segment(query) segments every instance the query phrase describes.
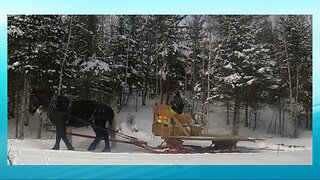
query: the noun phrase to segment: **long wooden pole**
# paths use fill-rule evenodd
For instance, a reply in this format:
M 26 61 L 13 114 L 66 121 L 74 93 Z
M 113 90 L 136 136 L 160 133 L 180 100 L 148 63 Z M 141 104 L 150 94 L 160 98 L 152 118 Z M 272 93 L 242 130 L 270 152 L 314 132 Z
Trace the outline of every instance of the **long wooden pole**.
M 79 137 L 88 138 L 95 139 L 95 136 L 88 135 L 76 133 L 70 132 L 65 133 L 68 135 L 78 136 Z M 108 139 L 111 141 L 123 143 L 129 144 L 133 144 L 132 142 L 123 140 L 112 139 Z M 46 129 L 46 131 L 52 132 L 56 133 L 56 130 L 50 129 Z

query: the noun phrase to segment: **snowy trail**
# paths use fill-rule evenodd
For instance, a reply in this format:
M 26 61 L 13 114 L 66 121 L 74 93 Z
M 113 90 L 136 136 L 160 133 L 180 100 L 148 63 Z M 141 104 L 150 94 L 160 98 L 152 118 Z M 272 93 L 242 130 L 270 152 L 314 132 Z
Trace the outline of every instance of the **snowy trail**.
M 277 164 L 275 165 L 300 164 L 311 164 L 312 160 L 311 156 L 306 158 L 302 158 L 307 150 L 311 155 L 311 149 L 283 149 L 279 152 L 275 151 L 262 150 L 257 152 L 255 151 L 243 153 L 228 153 L 206 154 L 152 154 L 144 151 L 144 150 L 134 146 L 125 144 L 119 144 L 113 151 L 118 153 L 106 153 L 98 152 L 99 148 L 96 152 L 87 152 L 84 150 L 79 149 L 75 151 L 69 151 L 62 147 L 62 150 L 57 151 L 53 150 L 49 150 L 54 140 L 44 140 L 26 139 L 24 140 L 10 140 L 8 145 L 13 147 L 10 151 L 10 157 L 15 165 L 22 165 L 26 164 L 31 165 L 45 164 L 56 165 L 77 165 L 82 164 L 91 165 L 95 164 L 102 165 L 241 165 L 245 164 L 250 165 Z M 25 145 L 27 141 L 29 145 Z

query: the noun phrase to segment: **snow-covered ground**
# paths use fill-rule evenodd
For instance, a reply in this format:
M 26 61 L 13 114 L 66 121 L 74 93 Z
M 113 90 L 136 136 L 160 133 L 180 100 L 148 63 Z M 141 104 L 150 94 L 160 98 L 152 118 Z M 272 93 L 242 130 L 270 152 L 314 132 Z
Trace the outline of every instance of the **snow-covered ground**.
M 77 165 L 81 164 L 126 165 L 152 165 L 156 164 L 169 165 L 193 165 L 210 164 L 215 165 L 219 164 L 230 165 L 240 164 L 261 165 L 265 164 L 286 165 L 312 165 L 312 135 L 311 131 L 300 131 L 300 137 L 296 139 L 290 138 L 282 138 L 277 135 L 271 134 L 267 134 L 264 126 L 255 131 L 250 130 L 244 127 L 240 128 L 240 135 L 266 139 L 264 141 L 250 142 L 238 142 L 239 150 L 246 148 L 242 153 L 190 154 L 150 154 L 145 150 L 129 144 L 118 143 L 116 147 L 109 153 L 101 153 L 103 143 L 100 143 L 95 152 L 87 152 L 86 150 L 93 139 L 78 137 L 73 136 L 72 142 L 76 151 L 68 151 L 61 140 L 61 150 L 50 150 L 55 141 L 55 135 L 49 132 L 44 132 L 42 139 L 36 139 L 38 124 L 38 117 L 34 116 L 30 118 L 30 126 L 25 128 L 26 138 L 22 140 L 14 139 L 14 120 L 9 120 L 8 141 L 8 153 L 11 160 L 14 165 L 27 165 L 34 164 L 38 165 L 45 164 L 68 164 Z M 138 112 L 136 112 L 134 107 L 130 106 L 122 110 L 116 117 L 118 126 L 124 134 L 130 135 L 141 139 L 148 142 L 149 146 L 158 146 L 162 141 L 159 137 L 152 136 L 151 128 L 153 117 L 151 104 L 148 106 L 138 107 Z M 230 127 L 225 125 L 225 116 L 222 110 L 216 109 L 210 117 L 209 133 L 220 134 L 225 134 L 230 133 Z M 82 134 L 93 135 L 92 128 L 74 128 L 73 132 Z M 208 146 L 211 142 L 190 142 L 186 141 L 185 144 L 190 144 Z M 134 115 L 134 125 L 127 124 L 127 117 Z M 137 132 L 132 131 L 133 128 L 138 128 Z

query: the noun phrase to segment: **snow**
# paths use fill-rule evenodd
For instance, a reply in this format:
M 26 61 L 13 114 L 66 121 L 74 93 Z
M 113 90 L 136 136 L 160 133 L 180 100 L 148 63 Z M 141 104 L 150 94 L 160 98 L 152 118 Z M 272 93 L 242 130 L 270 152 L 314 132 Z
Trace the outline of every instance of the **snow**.
M 11 65 L 8 65 L 8 69 L 15 69 L 15 67 L 20 65 L 20 63 L 21 62 L 17 61 L 15 62 Z
M 250 85 L 257 79 L 254 78 L 248 81 L 247 82 L 248 85 Z
M 256 49 L 253 47 L 249 49 L 243 49 L 243 52 L 252 52 Z
M 12 35 L 10 34 L 17 34 L 19 36 L 23 35 L 24 33 L 20 28 L 13 25 L 12 25 L 9 27 L 8 34 Z
M 258 68 L 257 73 L 261 73 L 260 74 L 267 72 L 265 71 L 269 71 L 270 68 L 268 67 L 263 67 L 259 69 Z
M 241 78 L 238 73 L 234 73 L 234 74 L 228 76 L 224 78 L 224 81 L 228 84 L 233 84 L 238 82 Z
M 53 133 L 48 132 L 44 132 L 41 139 L 36 139 L 37 129 L 39 125 L 37 116 L 32 116 L 29 121 L 30 125 L 25 128 L 26 138 L 22 140 L 18 139 L 14 139 L 14 121 L 10 119 L 9 124 L 8 154 L 14 165 L 90 165 L 94 164 L 103 165 L 152 165 L 156 164 L 161 165 L 232 165 L 241 164 L 260 165 L 265 164 L 288 165 L 288 164 L 301 165 L 312 164 L 312 140 L 310 131 L 300 131 L 300 138 L 295 139 L 291 138 L 284 138 L 274 134 L 266 134 L 266 127 L 272 114 L 270 110 L 266 109 L 261 112 L 261 119 L 264 119 L 264 124 L 259 124 L 258 129 L 254 131 L 240 125 L 240 135 L 248 137 L 262 138 L 265 139 L 254 142 L 239 142 L 238 145 L 240 150 L 245 147 L 254 149 L 251 151 L 246 151 L 242 153 L 190 154 L 152 154 L 141 148 L 128 144 L 118 143 L 116 147 L 113 147 L 110 153 L 101 153 L 104 143 L 100 143 L 95 152 L 87 152 L 86 149 L 93 140 L 91 139 L 73 136 L 72 141 L 76 151 L 68 151 L 62 141 L 60 150 L 50 150 L 55 141 Z M 162 142 L 162 138 L 152 135 L 151 128 L 153 116 L 152 110 L 154 101 L 149 100 L 148 106 L 138 107 L 138 112 L 135 112 L 135 106 L 129 106 L 116 115 L 118 129 L 125 134 L 136 137 L 147 142 L 151 146 L 157 146 Z M 232 127 L 225 125 L 225 118 L 226 114 L 224 109 L 219 107 L 215 107 L 210 115 L 210 120 L 208 126 L 208 133 L 221 134 L 229 134 Z M 94 134 L 91 128 L 74 128 L 72 132 L 90 135 Z M 185 141 L 185 144 L 202 145 L 207 147 L 211 142 Z M 133 124 L 128 124 L 127 119 L 128 115 L 134 116 Z M 295 148 L 288 145 L 295 145 Z
M 131 70 L 132 74 L 139 75 L 139 72 L 132 67 L 131 66 Z
M 269 88 L 274 89 L 276 89 L 280 86 L 278 85 L 273 85 Z
M 83 63 L 80 65 L 84 68 L 80 70 L 82 72 L 91 71 L 95 69 L 94 74 L 97 75 L 100 73 L 98 72 L 107 72 L 111 71 L 109 65 L 106 63 L 97 59 L 93 58 L 91 60 Z
M 14 63 L 13 62 L 12 66 L 19 66 L 20 64 L 20 62 L 18 61 Z
M 238 51 L 234 51 L 234 52 L 237 56 L 238 58 L 242 57 L 246 57 L 245 54 Z
M 270 49 L 261 49 L 261 52 L 267 53 L 270 52 Z
M 157 73 L 159 77 L 160 76 L 162 79 L 166 80 L 167 74 L 164 68 L 161 68 L 163 69 L 159 69 L 161 70 Z
M 200 92 L 201 90 L 201 84 L 199 83 L 200 84 L 196 84 L 196 86 L 194 88 L 194 92 Z
M 229 69 L 233 69 L 232 64 L 231 66 L 231 62 L 225 66 L 224 67 L 224 68 Z

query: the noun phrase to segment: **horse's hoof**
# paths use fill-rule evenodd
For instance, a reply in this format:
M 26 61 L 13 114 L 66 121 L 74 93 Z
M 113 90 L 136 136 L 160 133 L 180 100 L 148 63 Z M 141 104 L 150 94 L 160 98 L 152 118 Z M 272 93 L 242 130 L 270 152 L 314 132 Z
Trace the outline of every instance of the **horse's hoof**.
M 95 148 L 90 148 L 90 146 L 87 150 L 87 151 L 91 151 L 91 152 L 95 151 Z
M 103 150 L 101 151 L 103 152 L 111 152 L 110 148 L 108 148 Z
M 59 147 L 52 147 L 51 150 L 59 150 Z

